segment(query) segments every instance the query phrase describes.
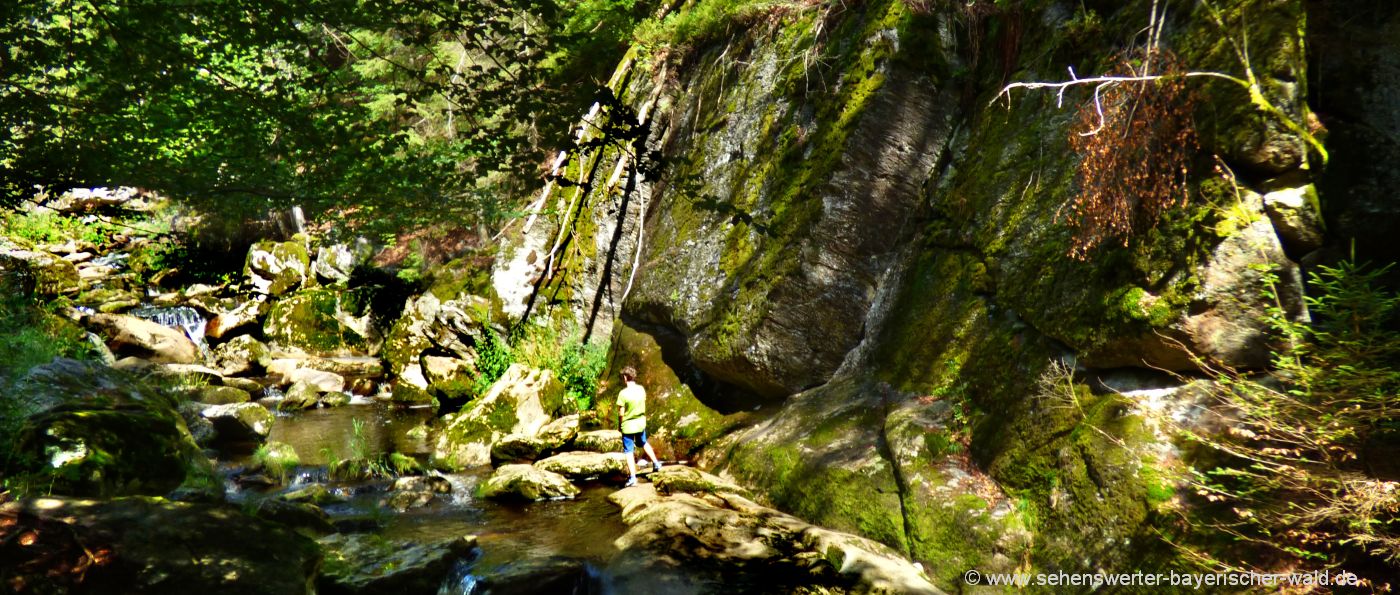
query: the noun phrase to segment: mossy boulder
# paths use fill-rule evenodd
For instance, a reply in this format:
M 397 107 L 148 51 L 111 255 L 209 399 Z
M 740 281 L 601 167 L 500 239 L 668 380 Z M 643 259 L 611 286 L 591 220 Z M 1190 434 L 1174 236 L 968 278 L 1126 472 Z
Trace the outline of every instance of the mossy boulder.
M 611 452 L 622 452 L 622 436 L 619 430 L 594 430 L 579 433 L 568 446 L 570 450 L 577 451 L 606 453 Z
M 201 415 L 213 423 L 221 442 L 244 443 L 259 443 L 265 441 L 270 434 L 274 418 L 273 414 L 260 404 L 244 402 L 224 405 L 217 405 L 206 408 Z
M 462 411 L 445 417 L 433 449 L 433 458 L 438 464 L 455 469 L 490 464 L 490 446 L 508 434 L 534 435 L 555 416 L 572 413 L 573 404 L 567 397 L 565 389 L 551 371 L 534 369 L 514 363 L 486 394 L 468 404 Z
M 16 384 L 11 395 L 23 420 L 14 449 L 13 470 L 18 478 L 28 476 L 50 494 L 81 496 L 163 495 L 183 485 L 213 483 L 213 469 L 196 444 L 173 399 L 131 375 L 99 365 L 62 359 L 33 370 Z
M 217 340 L 225 338 L 234 332 L 254 326 L 268 313 L 270 304 L 264 296 L 256 296 L 228 310 L 215 313 L 206 326 L 205 333 L 209 338 Z
M 297 241 L 280 242 L 264 241 L 253 245 L 247 254 L 243 271 L 245 277 L 258 293 L 278 296 L 297 289 L 307 282 L 310 269 L 310 256 L 304 243 Z
M 690 568 L 720 570 L 728 583 L 753 584 L 796 592 L 866 593 L 939 595 L 943 592 L 929 582 L 917 566 L 890 548 L 861 537 L 812 525 L 801 519 L 758 504 L 730 492 L 699 497 L 689 494 L 661 495 L 653 486 L 644 484 L 616 491 L 608 499 L 619 506 L 629 530 L 615 542 L 623 552 L 642 552 L 683 561 Z
M 251 397 L 248 392 L 231 386 L 209 386 L 200 390 L 198 394 L 198 400 L 203 403 L 214 405 L 222 405 L 236 403 L 242 403 L 250 401 Z
M 603 477 L 626 476 L 628 472 L 626 455 L 620 452 L 605 453 L 583 452 L 563 452 L 534 463 L 535 468 L 568 477 L 572 480 L 580 480 Z
M 248 374 L 255 371 L 261 367 L 261 362 L 267 359 L 270 354 L 268 347 L 260 341 L 249 335 L 240 335 L 216 346 L 212 352 L 212 365 L 225 375 Z
M 384 341 L 370 311 L 371 301 L 368 291 L 351 290 L 309 289 L 284 297 L 273 304 L 264 322 L 263 333 L 269 342 L 281 347 L 297 349 L 312 355 L 321 357 L 377 354 Z
M 130 497 L 111 500 L 87 500 L 48 497 L 10 502 L 0 505 L 0 518 L 17 519 L 19 526 L 1 531 L 33 530 L 39 544 L 34 547 L 5 549 L 5 558 L 12 580 L 18 580 L 37 592 L 79 592 L 100 594 L 149 593 L 154 595 L 198 593 L 213 595 L 256 594 L 277 595 L 314 593 L 314 581 L 323 558 L 315 542 L 290 529 L 243 513 L 239 508 L 227 505 L 178 502 L 148 497 Z M 87 555 L 102 555 L 101 562 L 87 566 L 84 573 L 60 572 Z M 172 546 L 178 544 L 179 555 L 172 555 Z
M 658 492 L 662 494 L 684 493 L 693 494 L 713 494 L 728 493 L 740 495 L 747 498 L 753 496 L 748 490 L 732 482 L 692 467 L 672 465 L 650 474 L 648 478 Z
M 318 505 L 337 504 L 346 502 L 348 499 L 344 496 L 329 490 L 322 484 L 312 484 L 284 494 L 280 498 L 292 502 L 303 502 Z
M 1297 186 L 1278 188 L 1264 194 L 1262 200 L 1268 216 L 1280 238 L 1291 254 L 1304 255 L 1323 246 L 1325 228 L 1317 191 L 1312 184 Z
M 492 444 L 490 452 L 491 463 L 498 466 L 504 463 L 530 463 L 542 457 L 551 447 L 536 435 L 510 434 L 503 437 Z
M 427 383 L 427 389 L 436 395 L 450 399 L 462 399 L 473 395 L 477 373 L 474 362 L 454 357 L 445 357 L 429 355 L 420 356 L 423 377 Z
M 84 325 L 105 339 L 109 348 L 118 357 L 128 356 L 141 358 L 152 362 L 189 364 L 201 361 L 202 356 L 199 348 L 181 331 L 132 316 L 121 314 L 95 314 L 83 318 Z
M 476 548 L 476 539 L 470 536 L 433 541 L 425 543 L 386 539 L 372 534 L 338 534 L 321 538 L 318 542 L 325 553 L 326 559 L 321 576 L 317 582 L 317 592 L 329 595 L 361 595 L 399 593 L 424 593 L 435 592 L 447 577 L 454 563 L 473 554 Z
M 482 483 L 478 490 L 479 497 L 506 500 L 513 499 L 531 501 L 569 499 L 576 497 L 580 491 L 563 475 L 524 464 L 513 464 L 500 466 L 492 476 Z
M 907 555 L 909 546 L 900 487 L 894 467 L 884 451 L 882 429 L 884 422 L 884 397 L 875 386 L 850 379 L 841 379 L 791 398 L 773 418 L 725 437 L 712 450 L 721 454 L 716 461 L 702 459 L 702 464 L 714 463 L 715 471 L 754 489 L 773 505 L 818 525 L 875 539 Z
M 74 264 L 58 256 L 44 252 L 21 250 L 16 248 L 0 246 L 0 271 L 12 271 L 26 278 L 26 285 L 35 293 L 42 296 L 54 296 L 77 293 L 81 286 L 78 270 Z

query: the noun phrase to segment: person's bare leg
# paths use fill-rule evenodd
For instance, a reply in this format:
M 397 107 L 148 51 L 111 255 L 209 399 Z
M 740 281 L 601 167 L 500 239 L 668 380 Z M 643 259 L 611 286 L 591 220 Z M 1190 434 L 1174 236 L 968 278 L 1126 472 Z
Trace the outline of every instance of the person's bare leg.
M 629 478 L 628 485 L 635 484 L 636 478 L 636 470 L 635 453 L 632 451 L 627 451 L 627 458 L 629 473 Z
M 643 446 L 643 447 L 648 456 L 652 462 L 653 469 L 659 469 L 660 463 L 659 459 L 655 453 L 650 443 L 649 442 Z

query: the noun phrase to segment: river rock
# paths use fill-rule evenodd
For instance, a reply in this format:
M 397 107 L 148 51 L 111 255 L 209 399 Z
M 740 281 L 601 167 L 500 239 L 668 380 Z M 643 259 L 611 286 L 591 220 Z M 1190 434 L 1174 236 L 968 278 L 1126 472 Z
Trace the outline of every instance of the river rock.
M 595 430 L 591 431 L 578 433 L 569 446 L 571 450 L 603 453 L 622 452 L 622 433 L 617 430 Z
M 343 285 L 349 282 L 351 275 L 356 267 L 369 259 L 371 248 L 366 240 L 361 239 L 352 246 L 344 244 L 336 244 L 318 247 L 316 253 L 312 269 L 317 279 L 328 285 Z
M 753 497 L 748 490 L 732 482 L 691 467 L 676 465 L 671 465 L 649 474 L 648 478 L 659 493 L 666 494 L 684 493 L 695 494 L 713 494 L 728 493 L 748 497 Z
M 0 252 L 0 269 L 20 271 L 31 281 L 33 289 L 38 295 L 51 296 L 73 293 L 79 290 L 81 283 L 79 271 L 74 264 L 54 255 L 43 252 L 23 250 L 16 248 L 2 248 Z
M 492 464 L 504 462 L 531 462 L 545 455 L 562 449 L 576 436 L 579 425 L 579 415 L 573 414 L 552 421 L 545 425 L 535 435 L 511 434 L 500 439 L 491 447 Z
M 473 554 L 476 548 L 476 538 L 469 536 L 426 543 L 415 541 L 391 540 L 368 534 L 335 534 L 318 540 L 326 555 L 327 563 L 317 584 L 318 592 L 327 595 L 352 594 L 356 595 L 365 594 L 436 593 L 456 561 Z
M 441 476 L 424 476 L 402 477 L 395 479 L 392 489 L 396 491 L 424 491 L 441 494 L 451 493 L 452 489 L 451 482 Z
M 449 494 L 452 490 L 451 483 L 445 478 L 438 476 L 415 476 L 413 477 L 402 477 L 395 480 L 390 494 L 380 504 L 402 512 L 409 509 L 422 507 L 434 501 L 439 494 Z
M 230 376 L 226 376 L 223 380 L 224 385 L 242 390 L 252 395 L 261 395 L 265 388 L 259 381 L 249 378 L 245 378 Z
M 207 325 L 205 332 L 207 336 L 213 339 L 221 339 L 237 330 L 254 327 L 261 318 L 266 315 L 270 308 L 266 298 L 259 296 L 237 306 L 231 310 L 220 312 L 214 315 Z
M 291 377 L 293 371 L 300 369 L 313 370 L 335 374 L 349 378 L 381 378 L 384 374 L 383 362 L 377 358 L 348 356 L 344 357 L 318 357 L 305 356 L 301 357 L 278 357 L 269 361 L 266 368 L 270 375 L 282 377 L 285 384 L 294 381 Z
M 415 359 L 414 364 L 407 367 L 391 381 L 390 386 L 393 402 L 408 405 L 419 405 L 433 403 L 433 398 L 428 390 L 428 383 Z
M 244 275 L 258 293 L 277 296 L 299 288 L 306 281 L 310 266 L 310 259 L 306 246 L 298 241 L 278 242 L 265 241 L 256 243 L 251 247 L 245 260 Z
M 570 413 L 566 409 L 571 405 L 564 388 L 551 371 L 534 369 L 514 363 L 485 395 L 469 403 L 465 410 L 444 417 L 444 426 L 434 445 L 433 458 L 441 464 L 453 469 L 490 464 L 490 446 L 508 433 L 534 435 L 555 415 Z
M 220 442 L 262 442 L 269 436 L 274 416 L 264 407 L 256 403 L 236 403 L 232 404 L 211 406 L 203 411 L 202 416 L 211 421 L 218 432 Z
M 499 568 L 489 570 L 479 576 L 476 585 L 480 592 L 495 595 L 531 595 L 543 593 L 613 593 L 617 587 L 582 560 L 560 557 L 545 558 L 523 559 Z M 641 589 L 635 592 L 667 592 L 663 590 Z M 622 588 L 621 592 L 631 592 Z
M 201 415 L 207 405 L 199 402 L 188 401 L 179 404 L 178 410 L 196 445 L 202 448 L 211 446 L 216 440 L 219 435 L 212 422 Z
M 313 504 L 319 506 L 342 503 L 349 501 L 346 497 L 331 491 L 322 484 L 311 484 L 302 488 L 287 492 L 279 497 L 290 502 L 301 502 Z
M 278 347 L 296 349 L 317 357 L 364 355 L 377 354 L 383 342 L 380 332 L 374 324 L 370 304 L 370 296 L 366 291 L 351 290 L 310 289 L 284 297 L 273 304 L 264 322 L 263 330 L 268 342 Z
M 573 480 L 620 475 L 625 477 L 628 473 L 626 454 L 620 452 L 608 453 L 578 452 L 567 452 L 558 454 L 534 463 L 535 467 L 565 476 Z
M 213 478 L 212 468 L 195 443 L 173 399 L 130 374 L 101 365 L 58 358 L 49 364 L 36 367 L 14 384 L 7 396 L 22 424 L 14 445 L 9 472 L 17 476 L 29 473 L 41 474 L 45 489 L 54 494 L 82 496 L 163 495 L 187 481 Z
M 429 355 L 423 355 L 420 359 L 424 378 L 427 382 L 427 388 L 432 392 L 451 399 L 458 399 L 471 396 L 475 384 L 476 372 L 473 362 L 453 357 L 445 357 Z
M 293 384 L 308 384 L 320 393 L 344 391 L 345 386 L 345 379 L 340 375 L 315 369 L 303 368 L 298 368 L 287 374 L 287 381 Z
M 499 465 L 503 463 L 525 463 L 532 462 L 540 458 L 549 448 L 545 441 L 534 435 L 516 434 L 509 434 L 494 442 L 490 452 L 492 465 Z
M 240 335 L 214 348 L 212 355 L 213 364 L 226 376 L 249 373 L 258 369 L 260 361 L 264 360 L 268 355 L 269 351 L 266 345 L 249 335 Z
M 222 384 L 223 377 L 217 370 L 198 364 L 179 364 L 167 363 L 165 364 L 152 364 L 143 370 L 147 373 L 165 379 L 171 382 L 186 386 L 216 386 Z
M 198 400 L 202 403 L 214 405 L 220 405 L 249 402 L 252 399 L 248 392 L 240 389 L 228 386 L 209 386 L 200 390 L 198 396 Z
M 345 391 L 324 392 L 319 395 L 318 404 L 324 407 L 341 407 L 349 404 L 351 400 L 351 395 Z
M 478 491 L 478 495 L 485 498 L 502 499 L 521 499 L 529 501 L 572 499 L 579 493 L 578 489 L 563 475 L 524 464 L 512 464 L 499 467 L 492 476 L 482 483 Z
M 941 594 L 919 568 L 886 546 L 864 538 L 819 527 L 773 509 L 764 507 L 736 494 L 722 492 L 697 497 L 689 494 L 660 495 L 654 485 L 644 484 L 617 491 L 608 498 L 622 508 L 622 518 L 630 529 L 614 543 L 621 551 L 642 550 L 674 558 L 689 564 L 718 566 L 727 569 L 757 568 L 773 581 L 792 580 L 796 584 L 826 583 L 834 586 L 854 584 L 852 592 L 900 594 Z
M 170 328 L 133 316 L 117 314 L 95 314 L 84 318 L 85 324 L 96 333 L 106 338 L 109 346 L 117 356 L 135 356 L 155 362 L 188 364 L 200 361 L 200 350 L 182 331 Z
M 577 436 L 580 425 L 580 414 L 570 414 L 558 418 L 544 425 L 536 435 L 550 450 L 562 448 Z
M 257 501 L 252 513 L 256 517 L 293 529 L 299 533 L 313 538 L 337 532 L 329 517 L 320 507 L 313 503 L 288 501 L 281 498 L 265 498 Z
M 409 510 L 426 506 L 436 500 L 437 496 L 433 491 L 396 491 L 390 493 L 387 497 L 380 501 L 380 506 L 386 507 L 402 513 Z
M 281 410 L 297 410 L 313 408 L 320 402 L 321 393 L 313 384 L 302 382 L 292 385 L 286 392 L 283 399 L 276 407 Z
M 18 580 L 33 592 L 77 592 L 99 594 L 145 593 L 155 595 L 310 594 L 322 556 L 315 542 L 289 529 L 247 515 L 238 508 L 224 504 L 174 502 L 159 498 L 133 497 L 110 500 L 85 500 L 50 497 L 10 502 L 0 506 L 0 519 L 13 519 L 24 529 L 33 529 L 38 541 L 36 547 L 7 550 L 7 580 Z M 87 567 L 84 573 L 59 572 L 60 567 L 83 560 L 88 551 L 102 560 Z M 50 552 L 59 552 L 58 557 L 44 559 Z
M 1324 239 L 1324 224 L 1316 189 L 1312 184 L 1279 189 L 1263 195 L 1264 207 L 1275 230 L 1284 244 L 1295 254 L 1302 255 L 1322 247 Z

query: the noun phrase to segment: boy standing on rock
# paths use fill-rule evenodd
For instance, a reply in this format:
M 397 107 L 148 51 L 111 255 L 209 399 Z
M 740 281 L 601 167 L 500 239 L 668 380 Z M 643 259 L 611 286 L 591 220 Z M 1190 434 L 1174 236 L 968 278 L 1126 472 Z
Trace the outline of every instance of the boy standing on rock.
M 654 470 L 660 470 L 661 463 L 646 438 L 645 398 L 646 394 L 645 388 L 635 382 L 636 370 L 631 365 L 620 370 L 625 386 L 618 394 L 619 417 L 621 422 L 623 449 L 627 455 L 629 476 L 626 486 L 636 485 L 636 463 L 634 451 L 637 444 L 641 445 L 652 462 Z

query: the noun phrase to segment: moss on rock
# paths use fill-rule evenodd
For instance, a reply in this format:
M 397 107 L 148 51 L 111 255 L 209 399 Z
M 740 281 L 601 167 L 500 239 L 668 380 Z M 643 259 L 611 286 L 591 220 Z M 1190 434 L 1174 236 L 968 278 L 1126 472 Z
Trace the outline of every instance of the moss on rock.
M 309 289 L 286 297 L 273 304 L 264 323 L 264 334 L 269 341 L 281 346 L 304 350 L 310 354 L 323 357 L 376 354 L 382 343 L 382 338 L 372 319 L 369 296 L 362 290 Z

